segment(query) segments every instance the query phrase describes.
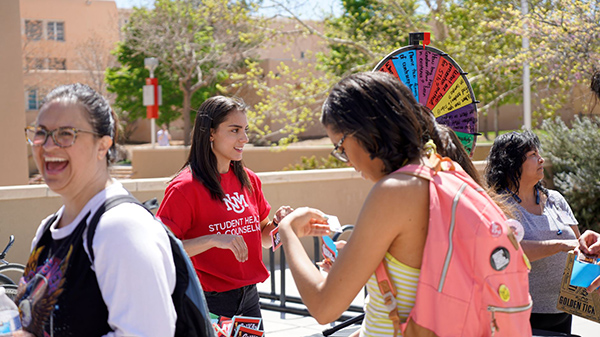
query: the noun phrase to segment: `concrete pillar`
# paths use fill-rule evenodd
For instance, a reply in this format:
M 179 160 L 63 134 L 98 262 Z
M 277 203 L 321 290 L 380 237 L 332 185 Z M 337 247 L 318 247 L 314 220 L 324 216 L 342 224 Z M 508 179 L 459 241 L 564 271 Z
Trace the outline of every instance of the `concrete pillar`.
M 22 57 L 21 32 L 19 0 L 0 0 L 0 101 L 2 105 L 0 112 L 0 152 L 2 156 L 0 160 L 0 186 L 28 184 L 28 178 L 27 147 L 23 129 L 26 125 Z

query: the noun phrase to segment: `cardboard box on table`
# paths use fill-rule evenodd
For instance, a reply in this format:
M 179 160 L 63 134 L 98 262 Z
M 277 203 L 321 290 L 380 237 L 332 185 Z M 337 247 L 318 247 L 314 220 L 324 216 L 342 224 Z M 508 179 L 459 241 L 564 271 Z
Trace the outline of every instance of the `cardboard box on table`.
M 558 300 L 557 309 L 575 315 L 600 323 L 600 294 L 596 291 L 590 294 L 584 287 L 579 287 L 570 285 L 571 275 L 575 258 L 575 254 L 573 252 L 569 252 L 567 258 L 566 265 L 563 274 L 561 286 Z

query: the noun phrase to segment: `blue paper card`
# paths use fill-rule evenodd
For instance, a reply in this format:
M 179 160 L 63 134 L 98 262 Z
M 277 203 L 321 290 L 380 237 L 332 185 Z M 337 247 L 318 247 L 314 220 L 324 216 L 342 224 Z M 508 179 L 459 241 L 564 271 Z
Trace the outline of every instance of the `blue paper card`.
M 571 277 L 570 284 L 574 286 L 584 287 L 587 288 L 600 274 L 600 265 L 575 260 L 573 266 Z
M 325 259 L 332 263 L 334 262 L 337 256 L 337 249 L 333 240 L 328 236 L 323 236 L 322 239 L 323 241 L 322 252 Z

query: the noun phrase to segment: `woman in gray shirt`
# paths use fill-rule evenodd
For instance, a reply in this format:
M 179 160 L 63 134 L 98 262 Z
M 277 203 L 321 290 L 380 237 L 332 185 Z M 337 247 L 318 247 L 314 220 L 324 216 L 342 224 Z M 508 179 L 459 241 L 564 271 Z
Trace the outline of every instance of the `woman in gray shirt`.
M 488 186 L 499 194 L 506 194 L 507 202 L 514 206 L 514 215 L 524 227 L 524 237 L 521 244 L 531 263 L 532 267 L 529 278 L 533 307 L 530 320 L 533 329 L 538 329 L 557 332 L 570 333 L 572 316 L 556 309 L 562 274 L 566 260 L 567 252 L 577 247 L 577 239 L 580 235 L 577 225 L 578 223 L 564 197 L 557 191 L 549 190 L 542 186 L 544 160 L 539 153 L 540 142 L 538 137 L 530 131 L 513 132 L 499 136 L 495 141 L 489 154 L 485 177 Z

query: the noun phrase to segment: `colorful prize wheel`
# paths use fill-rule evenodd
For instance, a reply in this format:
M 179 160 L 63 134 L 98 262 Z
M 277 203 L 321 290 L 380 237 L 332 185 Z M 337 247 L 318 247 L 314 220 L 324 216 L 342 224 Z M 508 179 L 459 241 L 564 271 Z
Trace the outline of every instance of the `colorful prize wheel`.
M 476 142 L 478 126 L 478 117 L 474 93 L 465 73 L 455 61 L 445 53 L 435 48 L 426 46 L 429 42 L 429 33 L 410 33 L 411 45 L 395 50 L 379 62 L 373 71 L 384 71 L 395 76 L 411 89 L 418 102 L 432 110 L 438 123 L 447 125 L 453 129 L 460 139 L 467 152 L 472 156 Z M 419 40 L 425 40 L 424 45 L 419 45 Z

